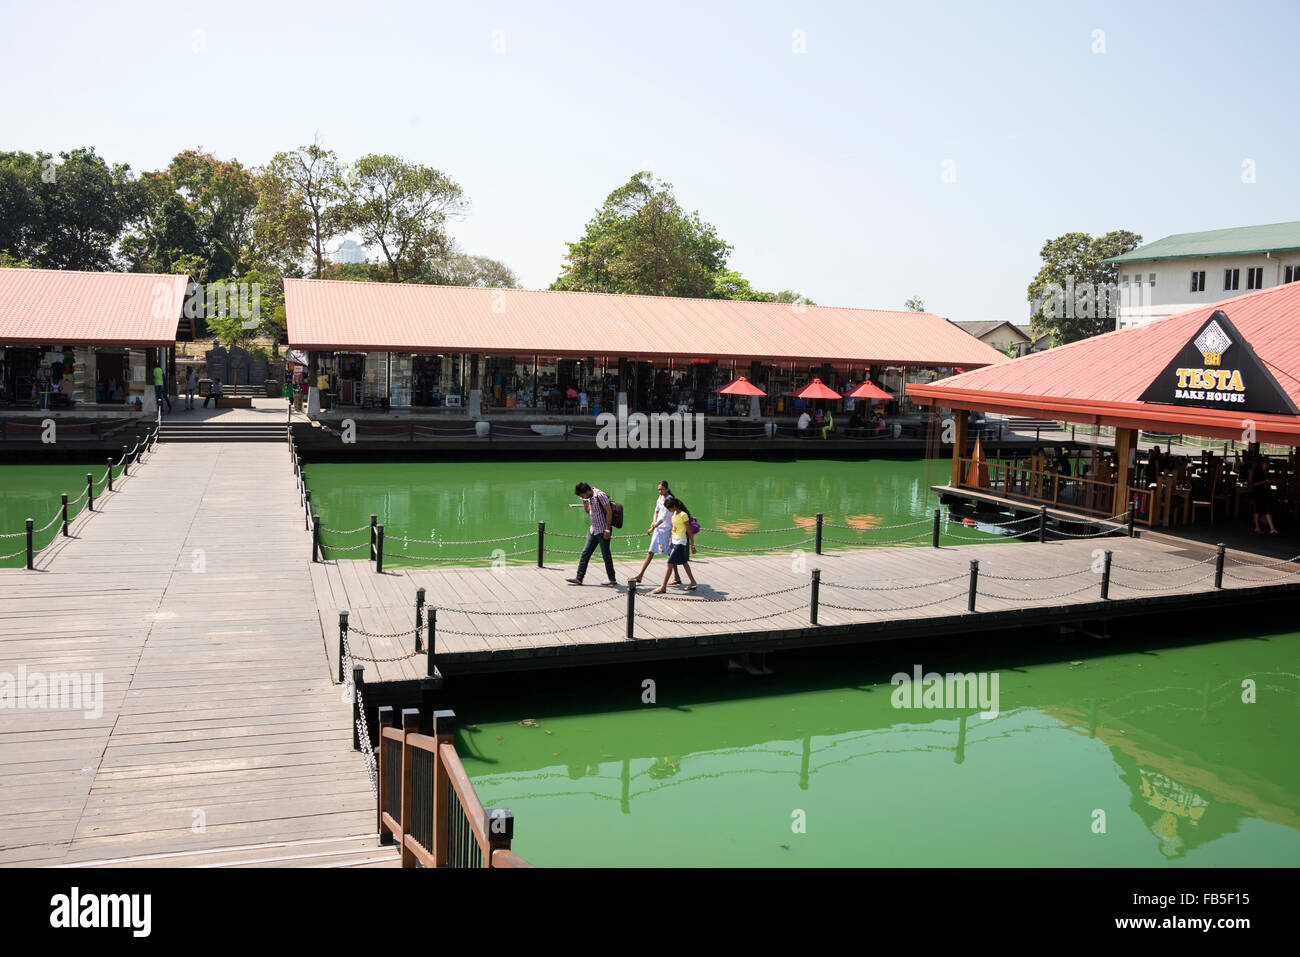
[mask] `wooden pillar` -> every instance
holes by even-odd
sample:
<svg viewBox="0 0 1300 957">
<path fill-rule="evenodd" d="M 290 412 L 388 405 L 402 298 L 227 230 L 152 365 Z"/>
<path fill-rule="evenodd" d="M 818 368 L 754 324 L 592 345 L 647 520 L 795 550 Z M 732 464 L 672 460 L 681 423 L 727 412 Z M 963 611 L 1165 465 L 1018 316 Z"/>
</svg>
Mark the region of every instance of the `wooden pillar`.
<svg viewBox="0 0 1300 957">
<path fill-rule="evenodd" d="M 1127 511 L 1128 505 L 1128 488 L 1132 483 L 1134 462 L 1138 445 L 1138 430 L 1116 428 L 1115 444 L 1117 465 L 1116 474 L 1116 485 L 1110 515 L 1118 515 Z"/>
<path fill-rule="evenodd" d="M 967 410 L 959 409 L 954 411 L 954 433 L 952 467 L 951 485 L 957 487 L 961 485 L 963 479 L 961 459 L 966 453 L 969 414 Z M 944 427 L 940 422 L 940 428 Z"/>
</svg>

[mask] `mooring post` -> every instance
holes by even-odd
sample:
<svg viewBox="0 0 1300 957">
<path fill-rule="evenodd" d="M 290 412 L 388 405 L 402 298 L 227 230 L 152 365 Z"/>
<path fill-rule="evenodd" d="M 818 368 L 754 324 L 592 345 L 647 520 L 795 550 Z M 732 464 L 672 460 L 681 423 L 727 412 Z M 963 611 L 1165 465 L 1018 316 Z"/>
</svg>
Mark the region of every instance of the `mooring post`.
<svg viewBox="0 0 1300 957">
<path fill-rule="evenodd" d="M 1113 552 L 1109 550 L 1104 552 L 1104 562 L 1101 583 L 1101 600 L 1108 600 L 1110 583 Z"/>
<path fill-rule="evenodd" d="M 428 635 L 426 645 L 427 666 L 426 671 L 427 675 L 432 677 L 436 674 L 435 659 L 436 617 L 436 607 L 430 607 L 428 614 Z"/>
<path fill-rule="evenodd" d="M 376 526 L 376 573 L 382 574 L 383 570 L 384 525 L 381 523 Z"/>
<path fill-rule="evenodd" d="M 363 697 L 362 692 L 364 685 L 364 665 L 353 665 L 353 693 L 352 697 L 353 725 L 353 746 L 356 751 L 361 751 L 360 734 L 360 720 Z"/>
<path fill-rule="evenodd" d="M 816 625 L 818 621 L 819 587 L 820 585 L 820 569 L 814 568 L 811 573 L 810 624 Z"/>
<path fill-rule="evenodd" d="M 544 567 L 544 546 L 545 522 L 538 521 L 537 567 Z"/>
<path fill-rule="evenodd" d="M 370 517 L 370 557 L 373 562 L 374 557 L 376 538 L 376 532 L 377 516 L 373 513 Z"/>
<path fill-rule="evenodd" d="M 345 680 L 345 652 L 347 644 L 347 639 L 349 616 L 349 611 L 340 611 L 339 616 L 338 670 L 338 679 L 341 685 Z"/>
<path fill-rule="evenodd" d="M 968 597 L 968 612 L 975 612 L 978 581 L 979 565 L 979 560 L 970 560 L 970 571 Z"/>
<path fill-rule="evenodd" d="M 1128 537 L 1133 538 L 1135 535 L 1135 523 L 1136 501 L 1133 497 L 1130 500 L 1127 519 L 1127 525 Z"/>
<path fill-rule="evenodd" d="M 107 460 L 107 491 L 113 491 L 113 481 L 112 470 L 113 464 L 111 460 L 111 456 L 109 456 Z"/>
<path fill-rule="evenodd" d="M 933 520 L 932 541 L 932 547 L 939 549 L 941 517 L 941 511 L 939 507 L 934 510 Z"/>
<path fill-rule="evenodd" d="M 69 537 L 68 524 L 68 498 L 67 493 L 61 493 L 62 522 L 62 533 L 64 537 Z"/>
<path fill-rule="evenodd" d="M 816 514 L 815 552 L 818 555 L 822 554 L 823 516 L 823 513 L 820 512 Z"/>
<path fill-rule="evenodd" d="M 31 571 L 34 566 L 33 539 L 34 539 L 34 520 L 30 518 L 25 520 L 26 540 L 26 568 Z"/>
<path fill-rule="evenodd" d="M 308 489 L 305 494 L 305 500 L 306 526 L 307 530 L 311 530 L 311 493 Z"/>
<path fill-rule="evenodd" d="M 312 515 L 312 530 L 313 534 L 312 545 L 312 563 L 319 563 L 321 560 L 321 521 L 319 516 Z"/>
<path fill-rule="evenodd" d="M 627 606 L 626 637 L 630 640 L 634 640 L 635 600 L 637 580 L 633 578 L 628 579 Z"/>
<path fill-rule="evenodd" d="M 426 596 L 426 589 L 423 587 L 419 587 L 416 593 L 415 622 L 415 645 L 414 649 L 417 654 L 423 650 L 423 612 Z"/>
<path fill-rule="evenodd" d="M 1223 580 L 1226 551 L 1226 547 L 1224 543 L 1218 543 L 1217 548 L 1214 583 L 1214 589 L 1221 589 Z"/>
<path fill-rule="evenodd" d="M 377 761 L 378 766 L 377 783 L 377 832 L 381 846 L 394 844 L 394 837 L 384 825 L 383 816 L 392 797 L 387 791 L 386 785 L 387 771 L 385 754 L 387 749 L 384 745 L 383 728 L 394 726 L 394 714 L 392 706 L 385 705 L 377 708 L 377 719 L 379 742 Z"/>
<path fill-rule="evenodd" d="M 94 497 L 93 482 L 91 474 L 88 472 L 86 476 L 87 484 L 88 510 L 94 512 Z"/>
<path fill-rule="evenodd" d="M 126 446 L 123 444 L 122 449 L 123 475 L 129 475 L 130 454 Z"/>
<path fill-rule="evenodd" d="M 1040 506 L 1039 525 L 1039 532 L 1038 541 L 1043 544 L 1046 540 L 1047 516 L 1047 511 L 1046 506 Z"/>
</svg>

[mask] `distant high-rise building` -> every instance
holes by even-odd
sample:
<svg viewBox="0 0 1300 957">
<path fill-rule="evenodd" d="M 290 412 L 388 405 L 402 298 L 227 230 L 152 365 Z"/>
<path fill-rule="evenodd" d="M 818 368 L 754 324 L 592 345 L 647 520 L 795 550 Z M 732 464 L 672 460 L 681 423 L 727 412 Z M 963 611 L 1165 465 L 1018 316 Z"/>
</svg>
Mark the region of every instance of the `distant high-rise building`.
<svg viewBox="0 0 1300 957">
<path fill-rule="evenodd" d="M 330 254 L 330 259 L 335 262 L 344 263 L 362 263 L 366 261 L 365 249 L 353 240 L 347 239 L 342 242 L 334 252 Z"/>
</svg>

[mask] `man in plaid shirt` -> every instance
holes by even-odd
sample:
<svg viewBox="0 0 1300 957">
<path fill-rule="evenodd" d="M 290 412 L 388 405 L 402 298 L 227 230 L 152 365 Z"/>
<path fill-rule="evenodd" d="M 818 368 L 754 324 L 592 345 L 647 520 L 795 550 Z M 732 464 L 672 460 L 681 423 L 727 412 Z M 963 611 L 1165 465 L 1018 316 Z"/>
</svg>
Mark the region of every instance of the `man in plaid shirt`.
<svg viewBox="0 0 1300 957">
<path fill-rule="evenodd" d="M 583 501 L 584 507 L 589 514 L 591 520 L 588 534 L 575 577 L 566 579 L 569 584 L 582 585 L 589 561 L 598 544 L 601 549 L 608 580 L 605 584 L 616 585 L 616 575 L 610 547 L 612 512 L 609 498 L 603 491 L 593 488 L 585 482 L 579 482 L 575 488 L 575 492 Z"/>
</svg>

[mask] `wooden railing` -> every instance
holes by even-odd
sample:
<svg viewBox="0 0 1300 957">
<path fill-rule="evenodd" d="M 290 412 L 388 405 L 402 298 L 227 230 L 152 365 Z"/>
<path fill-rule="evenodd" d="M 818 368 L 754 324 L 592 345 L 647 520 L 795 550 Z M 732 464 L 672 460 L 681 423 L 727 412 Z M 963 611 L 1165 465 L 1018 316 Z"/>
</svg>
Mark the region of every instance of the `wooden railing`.
<svg viewBox="0 0 1300 957">
<path fill-rule="evenodd" d="M 960 463 L 960 487 L 976 489 L 985 488 L 993 492 L 1000 492 L 1008 498 L 1016 498 L 1059 506 L 1067 506 L 1083 511 L 1107 515 L 1112 515 L 1115 489 L 1115 482 L 1063 474 L 1054 471 L 1036 470 L 1024 465 L 984 460 L 980 464 L 987 472 L 989 482 L 986 486 L 970 484 L 967 479 L 973 459 L 961 458 Z"/>
<path fill-rule="evenodd" d="M 399 728 L 392 707 L 379 708 L 378 800 L 377 805 L 378 830 L 381 843 L 398 845 L 402 867 L 492 868 L 532 866 L 509 850 L 513 834 L 513 816 L 508 809 L 484 810 L 454 747 L 455 715 L 450 711 L 435 711 L 433 716 L 434 736 L 419 733 L 419 710 L 403 709 Z"/>
</svg>

